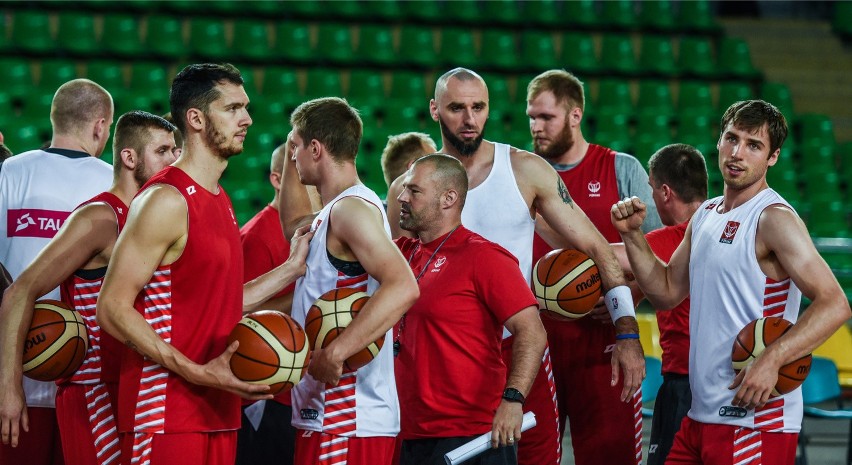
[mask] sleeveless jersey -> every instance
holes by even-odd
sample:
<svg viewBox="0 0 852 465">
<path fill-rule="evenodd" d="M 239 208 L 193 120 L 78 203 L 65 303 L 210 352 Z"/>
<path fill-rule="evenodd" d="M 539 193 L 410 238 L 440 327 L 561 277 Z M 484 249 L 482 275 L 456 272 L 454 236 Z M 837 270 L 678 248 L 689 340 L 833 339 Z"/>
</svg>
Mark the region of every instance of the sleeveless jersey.
<svg viewBox="0 0 852 465">
<path fill-rule="evenodd" d="M 691 342 L 689 364 L 690 385 L 693 395 L 689 416 L 698 422 L 724 424 L 772 432 L 799 432 L 801 424 L 803 404 L 800 388 L 788 394 L 771 399 L 762 409 L 744 411 L 730 406 L 736 391 L 727 388 L 734 379 L 730 356 L 735 337 L 746 324 L 760 317 L 778 316 L 795 323 L 799 309 L 801 292 L 789 278 L 779 282 L 767 277 L 762 271 L 756 258 L 755 245 L 758 222 L 761 214 L 768 206 L 781 204 L 793 210 L 788 203 L 773 190 L 767 188 L 745 203 L 725 213 L 717 211 L 724 198 L 719 197 L 704 202 L 693 218 L 690 266 L 690 289 L 691 303 L 690 326 Z"/>
<path fill-rule="evenodd" d="M 491 171 L 483 182 L 468 192 L 462 214 L 462 223 L 466 228 L 503 247 L 513 254 L 519 261 L 520 268 L 526 280 L 530 283 L 532 267 L 532 242 L 530 238 L 534 235 L 535 221 L 530 215 L 529 208 L 519 189 L 511 164 L 510 145 L 495 143 L 494 161 Z"/>
<path fill-rule="evenodd" d="M 238 227 L 228 196 L 220 185 L 218 194 L 210 193 L 179 168 L 170 166 L 152 177 L 140 192 L 153 185 L 167 185 L 176 189 L 185 199 L 187 207 L 188 235 L 184 250 L 173 264 L 159 266 L 136 300 L 135 306 L 160 337 L 196 363 L 203 364 L 222 354 L 227 346 L 227 336 L 241 318 L 243 292 L 242 273 L 243 262 Z M 174 433 L 234 430 L 240 428 L 240 402 L 238 396 L 222 390 L 192 384 L 134 351 L 126 350 L 122 361 L 119 388 L 119 427 L 122 432 L 151 433 Z"/>
<path fill-rule="evenodd" d="M 61 285 L 62 301 L 71 304 L 76 311 L 81 314 L 86 326 L 89 342 L 89 347 L 85 358 L 81 366 L 68 381 L 80 384 L 94 384 L 102 382 L 118 382 L 120 357 L 123 347 L 114 337 L 102 331 L 96 320 L 96 305 L 106 271 L 106 267 L 88 270 L 78 270 Z M 111 207 L 116 217 L 116 227 L 118 234 L 124 226 L 129 208 L 116 196 L 109 192 L 104 192 L 81 204 L 78 208 L 95 203 L 104 203 Z"/>
<path fill-rule="evenodd" d="M 112 181 L 112 169 L 109 164 L 84 152 L 62 149 L 50 148 L 45 150 L 28 151 L 7 159 L 0 164 L 0 262 L 7 268 L 13 279 L 17 278 L 54 236 L 75 207 L 84 201 L 108 189 Z M 24 377 L 23 381 L 27 405 L 37 407 L 54 407 L 55 383 L 37 381 Z M 60 293 L 58 288 L 39 298 L 60 299 Z"/>
<path fill-rule="evenodd" d="M 336 387 L 320 383 L 307 373 L 292 390 L 293 419 L 292 424 L 295 428 L 346 437 L 394 436 L 399 433 L 399 408 L 393 366 L 391 329 L 385 335 L 384 344 L 377 357 L 365 366 L 353 372 L 345 372 Z M 356 288 L 372 295 L 380 284 L 375 279 L 365 273 L 358 276 L 348 276 L 338 270 L 329 262 L 326 243 L 331 209 L 336 202 L 346 197 L 359 197 L 374 205 L 381 212 L 386 232 L 390 238 L 390 231 L 384 209 L 378 196 L 364 185 L 358 184 L 345 190 L 323 208 L 313 221 L 312 228 L 315 234 L 310 243 L 306 274 L 297 281 L 291 316 L 303 327 L 307 313 L 313 303 L 321 294 L 336 288 Z"/>
</svg>

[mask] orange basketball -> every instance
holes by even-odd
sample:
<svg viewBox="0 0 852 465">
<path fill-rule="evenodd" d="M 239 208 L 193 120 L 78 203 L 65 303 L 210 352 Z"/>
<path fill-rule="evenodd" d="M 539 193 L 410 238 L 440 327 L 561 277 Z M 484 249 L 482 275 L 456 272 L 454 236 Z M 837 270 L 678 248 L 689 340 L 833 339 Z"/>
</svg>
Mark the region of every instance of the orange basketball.
<svg viewBox="0 0 852 465">
<path fill-rule="evenodd" d="M 553 318 L 573 320 L 583 317 L 592 310 L 602 293 L 602 285 L 599 271 L 597 265 L 585 254 L 576 250 L 557 249 L 550 252 L 539 260 L 534 267 L 532 277 L 533 290 L 543 314 Z"/>
<path fill-rule="evenodd" d="M 350 288 L 341 288 L 329 291 L 320 296 L 308 311 L 305 324 L 306 332 L 311 345 L 314 349 L 326 347 L 348 326 L 370 298 L 366 293 Z M 344 363 L 344 370 L 353 371 L 366 365 L 378 355 L 384 343 L 385 336 L 383 335 L 360 351 L 348 358 Z"/>
<path fill-rule="evenodd" d="M 309 361 L 309 348 L 304 331 L 299 324 L 286 314 L 276 311 L 264 310 L 245 315 L 228 336 L 228 345 L 236 339 L 240 343 L 236 353 L 231 357 L 230 367 L 235 376 L 249 383 L 270 385 L 270 394 L 276 394 L 293 387 L 302 377 L 303 372 Z"/>
<path fill-rule="evenodd" d="M 785 333 L 794 325 L 790 322 L 780 317 L 765 317 L 750 322 L 740 331 L 734 342 L 732 350 L 732 365 L 736 373 L 747 366 L 758 356 L 762 353 L 765 348 Z M 803 383 L 809 372 L 813 356 L 809 354 L 781 367 L 776 385 L 771 396 L 777 396 L 791 392 Z"/>
<path fill-rule="evenodd" d="M 35 303 L 32 321 L 24 343 L 23 360 L 23 372 L 27 377 L 42 381 L 54 381 L 72 376 L 83 362 L 88 348 L 88 338 L 85 324 L 81 315 L 63 302 L 52 300 L 40 300 Z"/>
</svg>

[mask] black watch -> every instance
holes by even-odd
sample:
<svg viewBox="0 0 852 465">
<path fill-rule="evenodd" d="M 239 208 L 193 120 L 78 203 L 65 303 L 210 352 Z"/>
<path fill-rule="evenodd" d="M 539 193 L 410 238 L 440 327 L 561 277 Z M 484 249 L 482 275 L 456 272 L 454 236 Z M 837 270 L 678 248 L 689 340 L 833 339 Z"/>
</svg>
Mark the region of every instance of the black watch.
<svg viewBox="0 0 852 465">
<path fill-rule="evenodd" d="M 511 402 L 516 402 L 522 405 L 524 404 L 525 400 L 524 396 L 522 395 L 520 391 L 514 388 L 506 388 L 502 395 L 502 399 Z"/>
</svg>

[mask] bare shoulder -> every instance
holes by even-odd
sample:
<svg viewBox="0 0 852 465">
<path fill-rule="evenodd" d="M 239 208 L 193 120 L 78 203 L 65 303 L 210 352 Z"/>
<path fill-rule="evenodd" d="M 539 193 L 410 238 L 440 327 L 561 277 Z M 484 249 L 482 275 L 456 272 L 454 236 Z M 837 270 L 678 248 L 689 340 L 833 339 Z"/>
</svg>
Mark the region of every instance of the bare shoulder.
<svg viewBox="0 0 852 465">
<path fill-rule="evenodd" d="M 361 197 L 353 196 L 345 197 L 339 200 L 332 206 L 330 214 L 330 221 L 336 225 L 342 222 L 357 222 L 361 223 L 366 222 L 372 222 L 381 223 L 382 216 L 378 206 Z"/>
<path fill-rule="evenodd" d="M 111 206 L 104 202 L 94 202 L 85 205 L 77 209 L 68 220 L 69 222 L 74 221 L 79 221 L 78 219 L 95 222 L 108 221 L 116 222 L 116 217 L 115 212 Z"/>
<path fill-rule="evenodd" d="M 142 228 L 146 230 L 156 230 L 162 228 L 171 230 L 177 235 L 183 234 L 186 230 L 188 207 L 184 198 L 175 187 L 165 184 L 157 184 L 145 189 L 131 202 L 126 229 Z M 184 228 L 177 228 L 173 226 L 182 224 Z M 167 229 L 163 225 L 170 225 Z"/>
<path fill-rule="evenodd" d="M 405 172 L 391 183 L 388 189 L 387 197 L 388 199 L 395 198 L 402 192 L 405 176 Z"/>
<path fill-rule="evenodd" d="M 779 204 L 769 206 L 762 211 L 758 220 L 757 239 L 770 250 L 775 250 L 779 248 L 799 247 L 809 243 L 813 248 L 806 226 L 799 216 L 790 208 L 785 205 Z"/>
<path fill-rule="evenodd" d="M 534 172 L 543 172 L 554 171 L 550 164 L 543 158 L 531 152 L 513 147 L 510 147 L 510 156 L 513 168 L 517 174 L 517 172 L 525 173 L 529 171 Z"/>
</svg>

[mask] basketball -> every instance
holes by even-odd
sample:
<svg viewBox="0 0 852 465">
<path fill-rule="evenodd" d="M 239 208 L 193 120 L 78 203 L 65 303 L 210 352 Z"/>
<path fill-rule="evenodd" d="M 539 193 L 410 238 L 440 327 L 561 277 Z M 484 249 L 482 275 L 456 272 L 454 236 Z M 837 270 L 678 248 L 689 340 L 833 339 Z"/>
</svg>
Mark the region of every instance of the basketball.
<svg viewBox="0 0 852 465">
<path fill-rule="evenodd" d="M 564 320 L 574 320 L 582 317 L 591 311 L 601 296 L 602 286 L 600 275 L 597 265 L 585 254 L 577 250 L 557 249 L 550 252 L 539 260 L 534 267 L 532 277 L 534 292 L 543 314 L 552 318 Z"/>
<path fill-rule="evenodd" d="M 69 377 L 74 374 L 84 361 L 88 347 L 88 337 L 86 327 L 81 315 L 63 302 L 52 300 L 40 300 L 35 303 L 32 321 L 24 343 L 23 360 L 23 373 L 29 378 L 42 381 L 53 381 Z"/>
<path fill-rule="evenodd" d="M 761 354 L 766 347 L 785 333 L 794 325 L 790 322 L 780 317 L 767 317 L 755 320 L 746 325 L 739 333 L 734 342 L 732 350 L 732 365 L 736 373 L 750 364 L 755 358 Z M 809 372 L 813 356 L 809 354 L 781 367 L 776 385 L 771 396 L 777 396 L 791 392 L 803 383 Z"/>
<path fill-rule="evenodd" d="M 320 296 L 308 311 L 305 326 L 310 343 L 314 349 L 326 347 L 350 324 L 370 298 L 366 293 L 350 288 L 341 288 L 329 291 Z M 383 345 L 385 336 L 383 335 L 365 348 L 348 358 L 344 363 L 344 371 L 353 371 L 366 365 L 377 356 Z"/>
<path fill-rule="evenodd" d="M 231 332 L 228 338 L 229 346 L 234 340 L 239 341 L 239 347 L 230 359 L 230 367 L 235 376 L 244 381 L 255 384 L 262 384 L 270 386 L 269 393 L 276 394 L 293 387 L 302 378 L 303 372 L 309 361 L 309 349 L 304 331 L 299 324 L 286 314 L 276 311 L 264 310 L 245 315 Z"/>
</svg>

